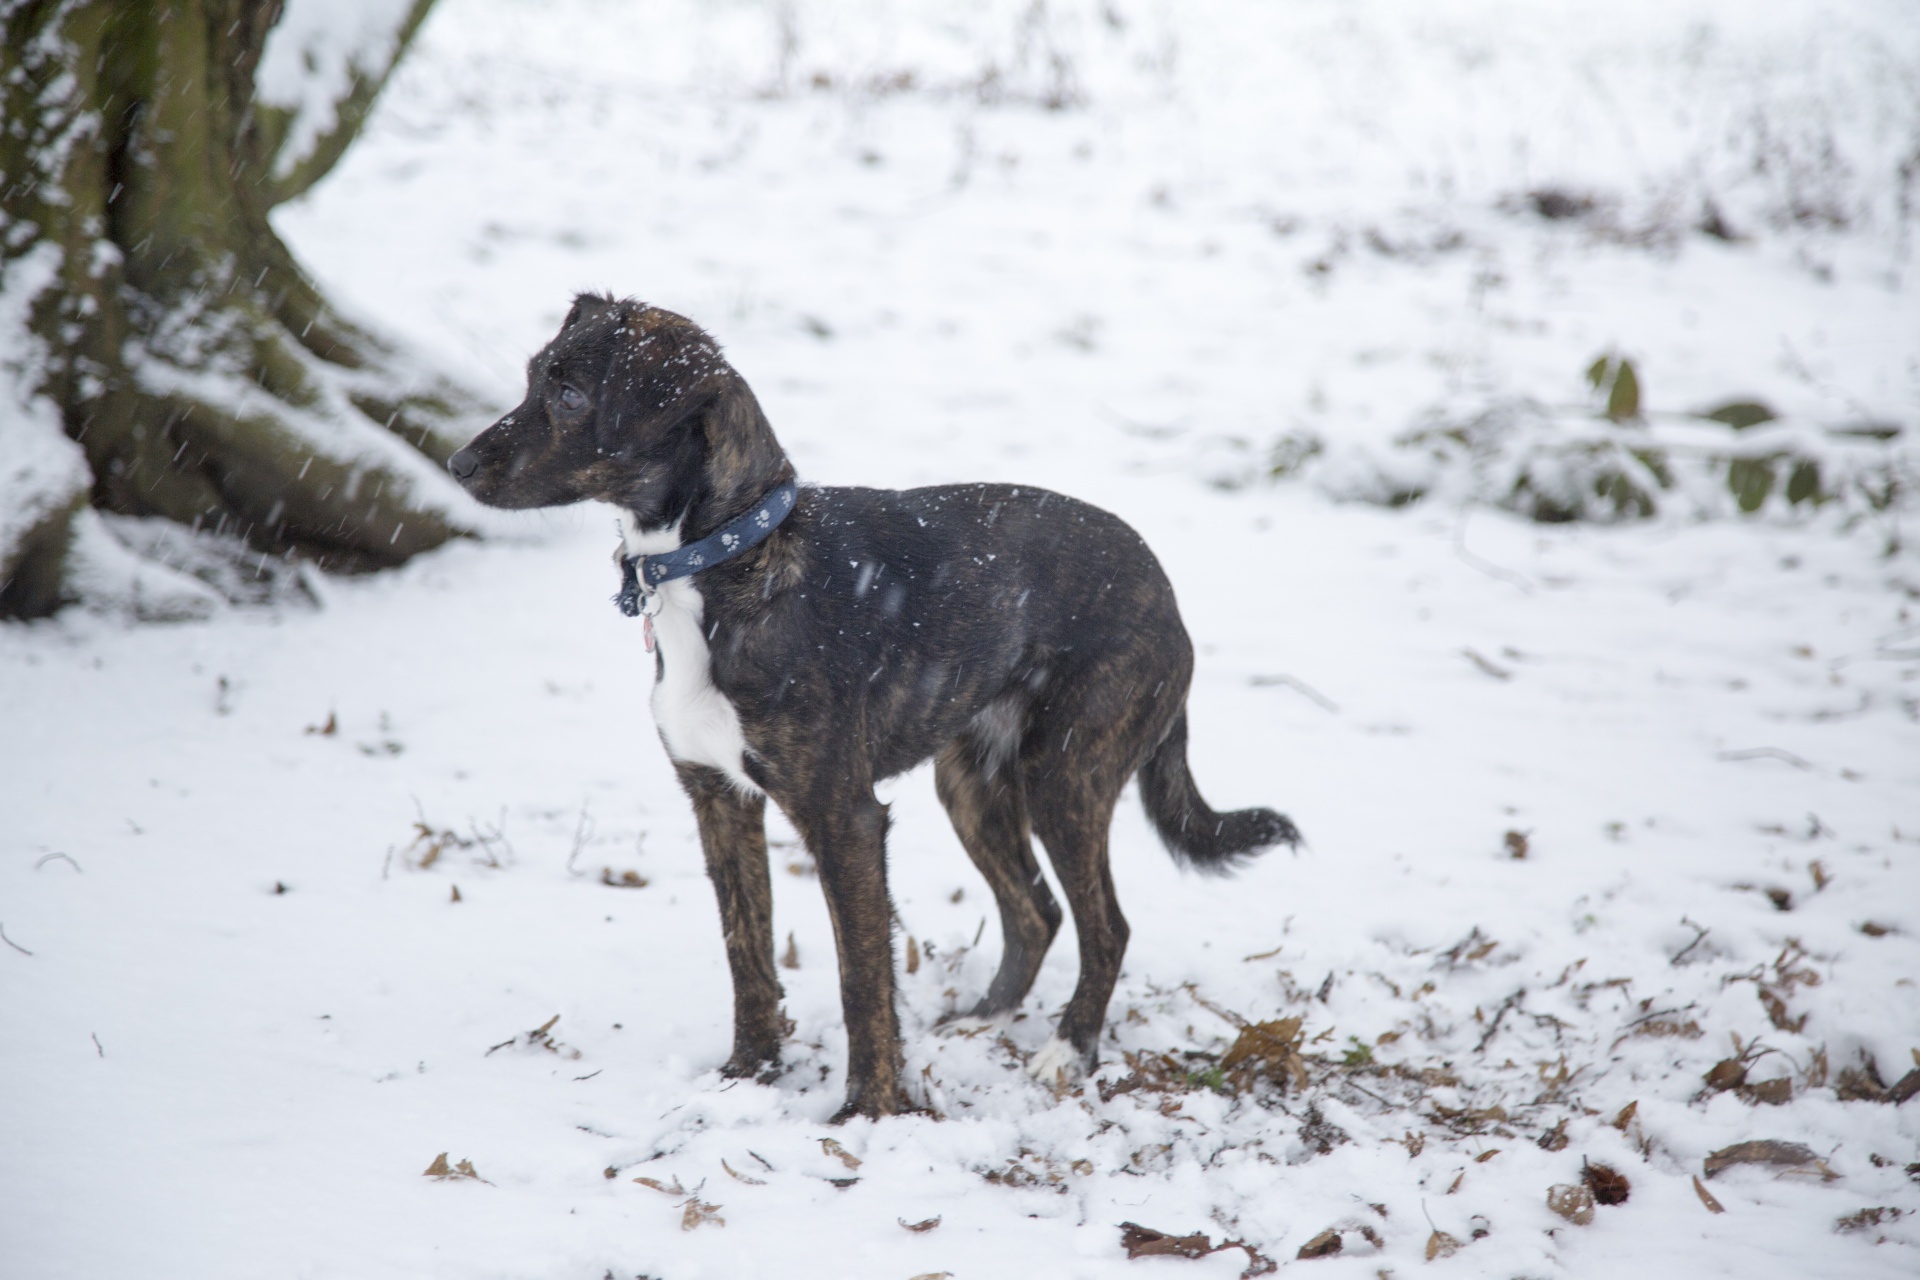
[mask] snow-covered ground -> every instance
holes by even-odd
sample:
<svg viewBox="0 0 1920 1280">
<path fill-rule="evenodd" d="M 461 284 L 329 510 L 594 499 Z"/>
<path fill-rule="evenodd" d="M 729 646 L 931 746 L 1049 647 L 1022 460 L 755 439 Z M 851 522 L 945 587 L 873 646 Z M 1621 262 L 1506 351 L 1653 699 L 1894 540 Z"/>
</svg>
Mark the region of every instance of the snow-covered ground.
<svg viewBox="0 0 1920 1280">
<path fill-rule="evenodd" d="M 1672 509 L 1634 525 L 1530 525 L 1445 482 L 1405 510 L 1333 499 L 1394 468 L 1407 432 L 1527 403 L 1591 421 L 1584 369 L 1609 351 L 1636 361 L 1652 425 L 1731 399 L 1764 399 L 1798 432 L 1888 423 L 1920 434 L 1920 312 L 1912 261 L 1920 167 L 1920 22 L 1904 4 L 1111 3 L 990 5 L 442 0 L 360 143 L 280 227 L 329 292 L 505 404 L 577 287 L 636 293 L 708 324 L 757 390 L 806 480 L 897 486 L 975 478 L 1042 483 L 1106 505 L 1140 528 L 1168 565 L 1197 645 L 1193 767 L 1215 803 L 1285 808 L 1311 841 L 1224 882 L 1180 875 L 1128 801 L 1113 830 L 1115 877 L 1134 932 L 1098 1080 L 1058 1097 L 1021 1071 L 1075 978 L 1070 935 L 1003 1036 L 937 1037 L 932 1021 L 983 988 L 999 955 L 991 904 L 920 772 L 888 784 L 908 1069 L 928 1114 L 828 1129 L 844 1069 L 829 923 L 805 855 L 775 818 L 776 912 L 794 1040 L 772 1085 L 721 1081 L 731 1022 L 725 962 L 690 818 L 651 729 L 639 635 L 611 606 L 610 512 L 557 512 L 376 578 L 316 583 L 319 597 L 162 628 L 82 612 L 0 631 L 0 1275 L 30 1277 L 1236 1276 L 1251 1255 L 1125 1260 L 1119 1223 L 1234 1240 L 1307 1274 L 1912 1276 L 1920 1261 L 1920 1107 L 1859 1099 L 1920 1062 L 1920 570 L 1896 509 Z M 1240 1019 L 1300 1018 L 1302 1056 L 1274 1082 L 1221 1070 Z M 1633 1190 L 1580 1225 L 1547 1207 L 1587 1160 L 1614 1166 Z M 1823 1165 L 1707 1167 L 1709 1154 L 1752 1139 L 1804 1144 Z M 1325 468 L 1269 482 L 1277 441 L 1313 437 Z M 1578 217 L 1539 216 L 1544 191 L 1594 202 Z M 1709 1089 L 1705 1074 L 1740 1057 L 1747 1089 Z M 422 1177 L 440 1152 L 481 1179 Z M 1342 1253 L 1297 1258 L 1328 1227 Z"/>
</svg>

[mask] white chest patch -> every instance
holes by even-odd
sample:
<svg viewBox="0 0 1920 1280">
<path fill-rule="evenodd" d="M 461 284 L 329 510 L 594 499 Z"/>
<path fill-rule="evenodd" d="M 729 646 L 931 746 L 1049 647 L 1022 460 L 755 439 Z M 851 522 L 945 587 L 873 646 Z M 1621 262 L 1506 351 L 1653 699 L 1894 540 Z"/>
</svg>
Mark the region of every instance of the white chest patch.
<svg viewBox="0 0 1920 1280">
<path fill-rule="evenodd" d="M 704 600 L 692 578 L 680 578 L 657 587 L 659 610 L 651 619 L 660 656 L 659 674 L 650 704 L 662 741 L 673 760 L 716 768 L 743 790 L 755 794 L 760 790 L 744 772 L 744 736 L 735 706 L 712 683 L 708 639 L 704 626 Z M 621 513 L 620 526 L 625 555 L 658 554 L 681 546 L 678 524 L 664 529 L 639 530 L 630 514 Z"/>
</svg>

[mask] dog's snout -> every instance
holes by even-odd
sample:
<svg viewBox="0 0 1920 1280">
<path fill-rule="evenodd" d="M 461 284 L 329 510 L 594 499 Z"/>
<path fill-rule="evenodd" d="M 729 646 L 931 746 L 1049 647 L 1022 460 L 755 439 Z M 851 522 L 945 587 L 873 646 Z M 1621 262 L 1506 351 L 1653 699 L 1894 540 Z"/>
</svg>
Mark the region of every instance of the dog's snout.
<svg viewBox="0 0 1920 1280">
<path fill-rule="evenodd" d="M 450 472 L 458 479 L 463 481 L 473 476 L 479 467 L 479 456 L 468 446 L 459 450 L 448 459 L 447 465 Z"/>
</svg>

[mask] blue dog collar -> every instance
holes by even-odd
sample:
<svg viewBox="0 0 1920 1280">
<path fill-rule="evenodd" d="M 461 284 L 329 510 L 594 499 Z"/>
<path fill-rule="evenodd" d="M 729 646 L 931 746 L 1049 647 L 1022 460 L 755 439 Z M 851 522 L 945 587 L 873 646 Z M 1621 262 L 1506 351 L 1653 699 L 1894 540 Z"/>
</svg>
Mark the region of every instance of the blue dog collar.
<svg viewBox="0 0 1920 1280">
<path fill-rule="evenodd" d="M 635 617 L 643 612 L 643 596 L 651 596 L 660 584 L 702 572 L 752 549 L 767 538 L 792 511 L 797 500 L 797 484 L 789 479 L 770 492 L 752 509 L 707 537 L 669 552 L 621 557 L 622 587 L 615 600 L 624 616 Z"/>
</svg>

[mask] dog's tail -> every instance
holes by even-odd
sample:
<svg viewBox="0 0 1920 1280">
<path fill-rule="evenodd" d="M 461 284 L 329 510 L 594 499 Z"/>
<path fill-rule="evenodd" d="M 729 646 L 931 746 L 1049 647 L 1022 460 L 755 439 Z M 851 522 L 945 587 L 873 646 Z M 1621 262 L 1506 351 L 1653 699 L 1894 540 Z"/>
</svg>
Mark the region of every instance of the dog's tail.
<svg viewBox="0 0 1920 1280">
<path fill-rule="evenodd" d="M 1299 845 L 1301 835 L 1289 818 L 1268 808 L 1251 808 L 1222 813 L 1215 812 L 1200 795 L 1187 763 L 1187 718 L 1183 708 L 1162 741 L 1149 756 L 1137 774 L 1146 813 L 1177 862 L 1206 874 L 1227 875 L 1258 853 L 1276 844 Z"/>
</svg>

